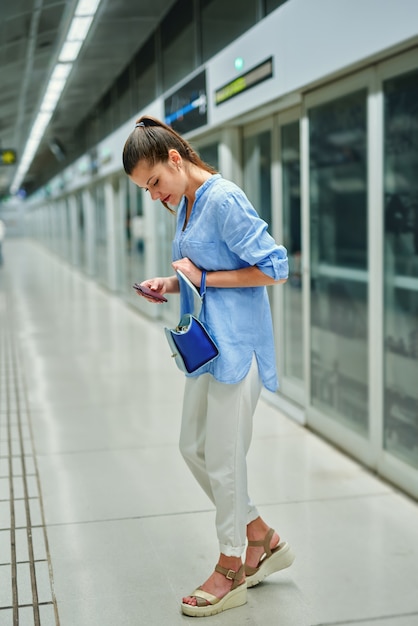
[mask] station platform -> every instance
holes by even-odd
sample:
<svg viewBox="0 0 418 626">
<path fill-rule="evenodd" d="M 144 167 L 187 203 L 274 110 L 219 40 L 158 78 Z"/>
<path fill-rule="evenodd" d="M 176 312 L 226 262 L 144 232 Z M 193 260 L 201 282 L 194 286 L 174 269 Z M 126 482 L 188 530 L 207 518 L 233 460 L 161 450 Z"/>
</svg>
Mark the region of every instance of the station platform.
<svg viewBox="0 0 418 626">
<path fill-rule="evenodd" d="M 194 623 L 194 619 L 180 614 L 180 600 L 207 579 L 218 558 L 213 506 L 193 480 L 177 448 L 184 379 L 170 358 L 161 323 L 152 322 L 30 239 L 9 240 L 4 244 L 4 265 L 0 267 L 0 626 L 176 626 Z M 418 504 L 262 399 L 258 405 L 248 462 L 250 493 L 264 518 L 290 543 L 297 556 L 292 566 L 248 591 L 248 604 L 206 619 L 211 626 L 418 626 Z"/>
</svg>

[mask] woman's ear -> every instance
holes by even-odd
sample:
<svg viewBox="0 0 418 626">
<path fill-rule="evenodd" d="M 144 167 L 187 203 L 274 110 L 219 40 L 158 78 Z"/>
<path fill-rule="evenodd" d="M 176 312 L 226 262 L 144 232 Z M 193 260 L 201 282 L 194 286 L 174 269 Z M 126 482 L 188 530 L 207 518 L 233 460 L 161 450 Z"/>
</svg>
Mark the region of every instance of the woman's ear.
<svg viewBox="0 0 418 626">
<path fill-rule="evenodd" d="M 170 162 L 172 162 L 175 167 L 178 168 L 181 166 L 182 159 L 180 154 L 179 153 L 176 149 L 170 149 L 168 152 L 168 157 Z"/>
</svg>

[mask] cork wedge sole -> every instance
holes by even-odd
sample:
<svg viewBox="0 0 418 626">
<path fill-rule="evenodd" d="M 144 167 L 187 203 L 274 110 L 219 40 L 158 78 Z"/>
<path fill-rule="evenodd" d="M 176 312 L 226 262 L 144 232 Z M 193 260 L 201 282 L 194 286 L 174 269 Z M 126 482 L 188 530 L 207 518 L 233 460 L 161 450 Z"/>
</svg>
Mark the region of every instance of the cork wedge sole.
<svg viewBox="0 0 418 626">
<path fill-rule="evenodd" d="M 275 549 L 270 549 L 270 542 L 274 532 L 271 528 L 263 541 L 249 541 L 248 544 L 250 547 L 255 546 L 264 546 L 264 554 L 260 560 L 258 566 L 254 568 L 247 565 L 245 566 L 247 587 L 250 588 L 257 585 L 268 576 L 272 574 L 288 567 L 293 563 L 295 556 L 292 550 L 287 542 L 281 542 Z"/>
</svg>

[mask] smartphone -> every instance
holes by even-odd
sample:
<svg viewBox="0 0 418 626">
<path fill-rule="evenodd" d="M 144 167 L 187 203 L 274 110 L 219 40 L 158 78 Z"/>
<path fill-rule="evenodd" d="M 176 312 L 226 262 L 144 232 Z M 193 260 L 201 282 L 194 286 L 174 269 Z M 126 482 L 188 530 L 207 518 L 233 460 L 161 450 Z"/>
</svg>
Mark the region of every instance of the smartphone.
<svg viewBox="0 0 418 626">
<path fill-rule="evenodd" d="M 134 289 L 141 294 L 152 299 L 156 302 L 167 302 L 167 299 L 163 296 L 152 290 L 144 286 L 137 283 L 136 282 L 133 286 Z"/>
</svg>

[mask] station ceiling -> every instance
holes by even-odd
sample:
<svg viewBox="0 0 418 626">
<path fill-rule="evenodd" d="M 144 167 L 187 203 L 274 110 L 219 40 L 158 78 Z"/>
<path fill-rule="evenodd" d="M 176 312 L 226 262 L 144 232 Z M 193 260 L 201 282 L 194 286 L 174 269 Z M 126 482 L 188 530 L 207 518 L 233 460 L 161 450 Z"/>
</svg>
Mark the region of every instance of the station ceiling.
<svg viewBox="0 0 418 626">
<path fill-rule="evenodd" d="M 49 79 L 79 0 L 1 0 L 0 8 L 0 149 L 5 158 L 0 165 L 0 199 L 8 194 Z M 74 146 L 74 131 L 94 107 L 160 22 L 176 0 L 102 0 L 92 25 L 74 66 L 43 139 L 22 184 L 29 191 L 37 187 L 36 180 L 45 169 L 57 170 L 57 158 L 51 148 L 56 140 L 71 153 Z M 17 164 L 7 164 L 9 150 L 16 152 Z"/>
</svg>

